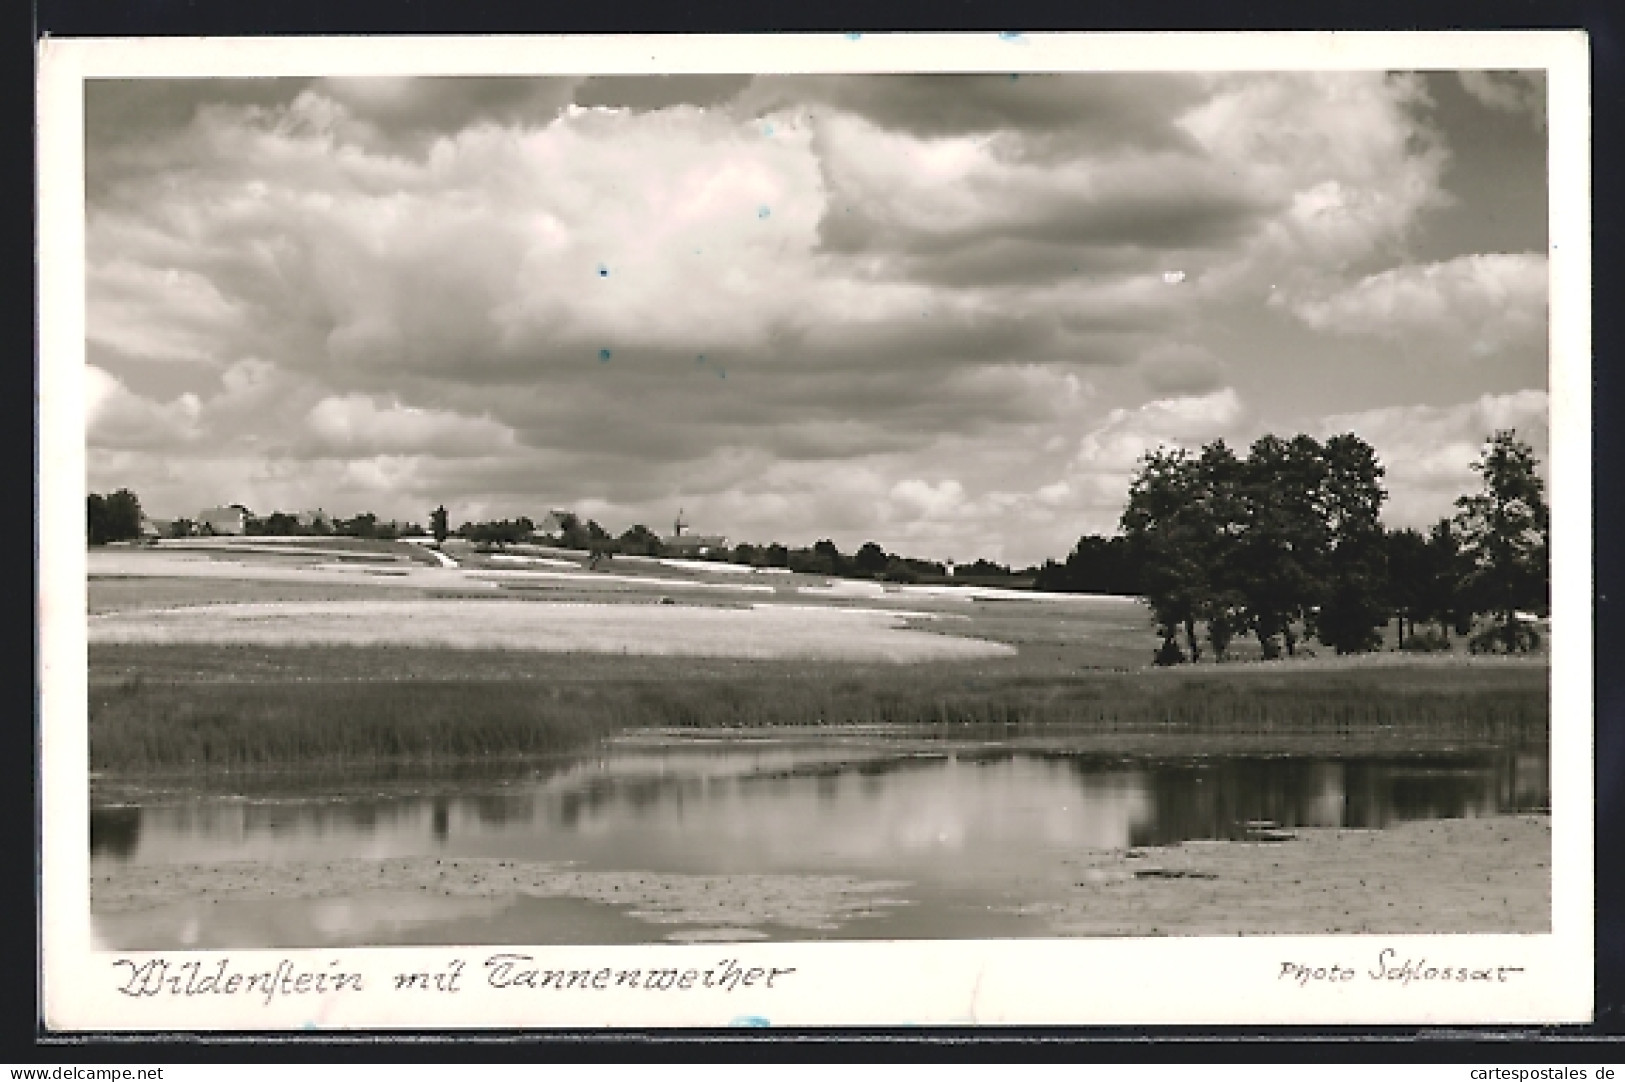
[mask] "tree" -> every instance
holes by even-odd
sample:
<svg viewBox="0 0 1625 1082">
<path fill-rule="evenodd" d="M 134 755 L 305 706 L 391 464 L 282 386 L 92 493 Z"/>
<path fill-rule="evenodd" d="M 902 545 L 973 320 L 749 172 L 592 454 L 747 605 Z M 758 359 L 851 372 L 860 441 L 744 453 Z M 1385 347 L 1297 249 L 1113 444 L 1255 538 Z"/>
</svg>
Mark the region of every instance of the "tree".
<svg viewBox="0 0 1625 1082">
<path fill-rule="evenodd" d="M 1381 630 L 1390 616 L 1385 595 L 1388 577 L 1386 539 L 1379 515 L 1387 493 L 1380 484 L 1385 472 L 1370 445 L 1351 433 L 1330 437 L 1321 447 L 1322 483 L 1319 502 L 1326 529 L 1326 549 L 1313 624 L 1318 639 L 1342 655 L 1381 648 Z"/>
<path fill-rule="evenodd" d="M 836 575 L 842 574 L 846 567 L 846 559 L 832 540 L 822 539 L 815 543 L 812 549 L 813 565 L 818 572 Z"/>
<path fill-rule="evenodd" d="M 431 532 L 437 544 L 443 543 L 449 535 L 449 518 L 447 510 L 442 503 L 431 514 Z"/>
<path fill-rule="evenodd" d="M 888 555 L 880 545 L 872 541 L 864 543 L 854 555 L 852 565 L 854 570 L 865 575 L 877 575 L 885 572 L 888 562 Z"/>
<path fill-rule="evenodd" d="M 245 532 L 250 535 L 271 536 L 292 536 L 302 532 L 296 517 L 282 512 L 275 512 L 263 519 L 257 518 L 249 519 L 245 524 Z"/>
<path fill-rule="evenodd" d="M 458 528 L 457 533 L 471 542 L 487 544 L 502 544 L 523 542 L 529 539 L 534 531 L 534 523 L 527 517 L 522 516 L 512 520 L 498 520 L 486 522 L 466 522 Z"/>
<path fill-rule="evenodd" d="M 653 556 L 661 555 L 662 547 L 660 540 L 656 534 L 643 524 L 635 524 L 623 533 L 618 540 L 621 553 L 632 555 Z"/>
<path fill-rule="evenodd" d="M 910 566 L 909 562 L 896 556 L 888 556 L 886 567 L 881 576 L 887 581 L 905 584 L 913 584 L 919 581 L 919 572 Z"/>
<path fill-rule="evenodd" d="M 87 495 L 87 537 L 90 544 L 103 544 L 114 541 L 133 540 L 141 536 L 142 513 L 138 497 L 130 489 L 122 488 L 108 495 L 91 494 Z"/>
<path fill-rule="evenodd" d="M 559 543 L 561 547 L 581 550 L 590 549 L 593 541 L 592 535 L 585 524 L 573 513 L 564 513 L 560 518 Z"/>
<path fill-rule="evenodd" d="M 1197 494 L 1200 466 L 1186 450 L 1159 448 L 1142 456 L 1120 524 L 1141 568 L 1144 595 L 1163 643 L 1156 656 L 1159 664 L 1175 663 L 1186 659 L 1176 640 L 1183 629 L 1192 662 L 1200 659 L 1200 648 L 1195 633 L 1195 623 L 1208 586 L 1206 568 L 1201 558 L 1202 524 Z"/>
<path fill-rule="evenodd" d="M 87 538 L 90 545 L 104 545 L 110 539 L 105 497 L 96 493 L 89 493 L 87 497 L 86 519 L 87 525 Z"/>
<path fill-rule="evenodd" d="M 1435 558 L 1428 537 L 1417 530 L 1408 528 L 1386 533 L 1385 543 L 1388 571 L 1388 601 L 1398 622 L 1399 647 L 1403 649 L 1408 634 L 1413 635 L 1416 621 L 1429 619 L 1431 612 L 1429 605 L 1432 596 Z"/>
<path fill-rule="evenodd" d="M 1487 440 L 1480 458 L 1471 468 L 1482 477 L 1483 491 L 1457 499 L 1454 523 L 1465 561 L 1469 564 L 1468 587 L 1474 611 L 1492 615 L 1496 625 L 1472 642 L 1473 649 L 1491 649 L 1510 653 L 1528 650 L 1535 644 L 1532 633 L 1521 625 L 1516 612 L 1524 606 L 1543 612 L 1549 607 L 1549 514 L 1533 448 L 1516 438 L 1515 430 L 1499 430 Z"/>
<path fill-rule="evenodd" d="M 1196 613 L 1207 623 L 1207 637 L 1217 662 L 1227 660 L 1230 642 L 1249 627 L 1245 596 L 1237 570 L 1236 551 L 1246 528 L 1246 507 L 1241 490 L 1246 466 L 1221 438 L 1204 447 L 1198 461 L 1199 484 L 1193 513 L 1201 547 L 1199 558 L 1204 568 L 1205 588 L 1197 598 Z"/>
<path fill-rule="evenodd" d="M 1033 588 L 1044 591 L 1074 592 L 1131 596 L 1140 594 L 1140 573 L 1127 538 L 1121 535 L 1112 536 L 1086 535 L 1079 539 L 1064 564 L 1050 560 L 1037 570 Z"/>
<path fill-rule="evenodd" d="M 342 535 L 346 535 L 364 539 L 371 539 L 376 537 L 378 530 L 377 516 L 369 511 L 355 515 L 351 520 L 336 522 L 336 531 Z"/>
<path fill-rule="evenodd" d="M 1452 628 L 1457 634 L 1471 634 L 1473 614 L 1466 586 L 1471 569 L 1469 561 L 1463 552 L 1451 519 L 1445 518 L 1437 522 L 1429 531 L 1427 590 L 1423 606 L 1424 618 L 1438 623 L 1443 637 L 1447 639 Z"/>
<path fill-rule="evenodd" d="M 1294 625 L 1305 620 L 1319 600 L 1330 539 L 1324 488 L 1327 467 L 1322 448 L 1313 438 L 1302 434 L 1289 441 L 1268 434 L 1255 441 L 1238 475 L 1242 525 L 1226 563 L 1245 602 L 1244 625 L 1254 631 L 1265 659 L 1279 658 L 1283 642 L 1288 656 L 1294 655 L 1298 636 Z"/>
<path fill-rule="evenodd" d="M 1012 574 L 1011 567 L 980 557 L 970 563 L 958 565 L 955 572 L 955 578 L 973 582 L 980 580 L 996 582 L 1002 579 L 1010 578 Z"/>
</svg>

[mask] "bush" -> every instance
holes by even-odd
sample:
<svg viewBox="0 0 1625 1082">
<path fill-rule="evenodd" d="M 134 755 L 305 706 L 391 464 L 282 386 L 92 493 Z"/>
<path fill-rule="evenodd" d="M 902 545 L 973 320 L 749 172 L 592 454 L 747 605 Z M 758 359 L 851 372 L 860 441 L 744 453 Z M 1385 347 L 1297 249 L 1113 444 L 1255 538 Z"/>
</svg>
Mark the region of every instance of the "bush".
<svg viewBox="0 0 1625 1082">
<path fill-rule="evenodd" d="M 1173 639 L 1166 639 L 1154 656 L 1154 664 L 1158 666 L 1171 666 L 1184 663 L 1186 659 L 1184 652 Z"/>
<path fill-rule="evenodd" d="M 1414 631 L 1399 649 L 1408 652 L 1428 653 L 1452 651 L 1453 646 L 1448 637 L 1434 629 L 1425 629 L 1421 631 Z"/>
<path fill-rule="evenodd" d="M 1538 649 L 1541 643 L 1541 637 L 1536 629 L 1523 621 L 1516 621 L 1515 626 L 1515 641 L 1512 649 L 1508 651 L 1504 625 L 1494 624 L 1473 635 L 1469 641 L 1469 651 L 1474 654 L 1526 653 Z"/>
</svg>

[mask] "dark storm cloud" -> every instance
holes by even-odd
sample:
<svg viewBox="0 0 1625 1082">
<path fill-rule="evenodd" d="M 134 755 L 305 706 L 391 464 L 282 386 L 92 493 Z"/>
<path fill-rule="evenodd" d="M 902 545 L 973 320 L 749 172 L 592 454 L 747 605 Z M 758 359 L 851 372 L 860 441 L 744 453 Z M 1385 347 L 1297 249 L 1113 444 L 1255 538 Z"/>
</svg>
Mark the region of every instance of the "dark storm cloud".
<svg viewBox="0 0 1625 1082">
<path fill-rule="evenodd" d="M 702 459 L 721 448 L 750 448 L 765 461 L 815 461 L 920 450 L 943 435 L 973 437 L 1052 418 L 1065 393 L 1065 383 L 1034 366 L 981 365 L 923 373 L 890 365 L 839 369 L 782 357 L 769 362 L 724 353 L 697 361 L 694 356 L 635 350 L 548 371 L 546 381 L 516 382 L 497 397 L 478 385 L 421 374 L 412 381 L 393 380 L 393 389 L 407 403 L 428 403 L 464 415 L 482 412 L 513 430 L 520 445 L 590 457 L 602 470 L 591 475 L 572 475 L 572 481 L 593 483 L 612 499 L 627 499 L 619 481 L 646 470 Z"/>
<path fill-rule="evenodd" d="M 200 110 L 208 107 L 276 109 L 287 105 L 312 82 L 304 78 L 223 78 L 167 79 L 86 79 L 84 86 L 87 203 L 93 204 L 105 197 L 113 183 L 131 169 L 174 169 L 173 142 L 193 122 Z"/>
<path fill-rule="evenodd" d="M 711 106 L 730 100 L 751 82 L 751 75 L 663 75 L 659 76 L 595 76 L 584 79 L 574 91 L 574 104 L 585 107 L 627 108 L 635 112 L 647 112 L 680 105 Z"/>
<path fill-rule="evenodd" d="M 1153 347 L 1141 359 L 1140 370 L 1148 385 L 1161 395 L 1200 395 L 1217 390 L 1226 384 L 1227 370 L 1222 361 L 1205 347 L 1186 343 L 1166 342 Z"/>
<path fill-rule="evenodd" d="M 1027 191 L 1012 185 L 1008 198 L 996 198 L 1004 193 L 987 192 L 984 212 L 952 221 L 903 218 L 877 204 L 873 194 L 830 167 L 832 198 L 818 229 L 821 249 L 832 254 L 890 252 L 934 259 L 958 253 L 968 246 L 1017 240 L 1049 245 L 1072 245 L 1081 250 L 1130 246 L 1145 249 L 1219 248 L 1245 237 L 1281 208 L 1280 202 L 1190 158 L 1169 159 L 1164 167 L 1138 167 L 1104 179 L 1088 189 L 1054 187 Z"/>
<path fill-rule="evenodd" d="M 352 117 L 375 128 L 387 141 L 417 145 L 434 136 L 452 135 L 476 123 L 538 127 L 550 122 L 569 102 L 576 80 L 570 78 L 439 76 L 414 78 L 324 78 L 312 86 L 312 91 L 343 105 Z"/>
<path fill-rule="evenodd" d="M 497 388 L 521 389 L 540 380 L 571 385 L 588 378 L 595 387 L 623 380 L 622 392 L 641 402 L 657 387 L 735 387 L 742 379 L 767 380 L 750 386 L 774 402 L 796 402 L 795 393 L 826 379 L 833 389 L 869 380 L 864 393 L 837 396 L 833 409 L 860 409 L 887 393 L 876 380 L 876 372 L 890 373 L 891 387 L 908 397 L 916 385 L 938 384 L 999 361 L 1029 360 L 1116 365 L 1126 360 L 1115 336 L 1144 333 L 1169 318 L 1164 306 L 1150 301 L 1069 299 L 1044 306 L 1017 297 L 1005 312 L 996 303 L 966 310 L 926 299 L 918 308 L 884 319 L 838 321 L 787 316 L 769 320 L 753 343 L 717 346 L 705 339 L 703 326 L 689 332 L 689 342 L 656 346 L 623 340 L 618 334 L 539 326 L 508 336 L 494 334 L 488 316 L 490 300 L 470 291 L 456 304 L 440 308 L 391 303 L 392 325 L 375 328 L 372 320 L 344 324 L 327 336 L 325 348 L 294 363 L 315 371 L 331 386 L 378 392 L 418 379 L 470 389 L 488 403 Z M 719 395 L 747 411 L 761 409 L 760 402 Z M 572 403 L 578 387 L 558 397 Z M 378 286 L 398 298 L 386 281 Z M 818 408 L 817 398 L 799 405 Z"/>
<path fill-rule="evenodd" d="M 760 76 L 739 98 L 740 107 L 761 114 L 785 109 L 829 107 L 859 115 L 879 127 L 929 137 L 996 131 L 1049 132 L 1067 131 L 1085 136 L 1096 149 L 1121 146 L 1182 147 L 1190 140 L 1170 122 L 1181 109 L 1198 101 L 1203 91 L 1201 80 L 1175 76 L 1102 74 L 944 74 L 936 75 Z"/>
<path fill-rule="evenodd" d="M 121 143 L 139 143 L 189 125 L 201 106 L 266 107 L 284 106 L 313 82 L 308 78 L 260 78 L 130 79 L 88 79 L 85 83 L 85 132 L 87 149 L 94 150 Z"/>
<path fill-rule="evenodd" d="M 1130 244 L 1081 244 L 1040 238 L 991 236 L 941 252 L 880 255 L 874 262 L 873 276 L 965 289 L 1012 287 L 1068 282 L 1084 286 L 1106 285 L 1127 276 L 1160 273 L 1171 266 L 1190 269 L 1210 258 L 1206 252 L 1177 248 L 1156 249 Z M 1114 329 L 1098 323 L 1095 328 L 1104 331 Z"/>
</svg>

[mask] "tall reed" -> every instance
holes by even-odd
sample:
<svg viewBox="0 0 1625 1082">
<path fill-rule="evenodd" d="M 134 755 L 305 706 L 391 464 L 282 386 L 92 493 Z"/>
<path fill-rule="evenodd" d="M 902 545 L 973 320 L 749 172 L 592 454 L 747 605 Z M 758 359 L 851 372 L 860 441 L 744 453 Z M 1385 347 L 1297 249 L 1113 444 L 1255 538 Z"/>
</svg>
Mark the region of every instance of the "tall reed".
<svg viewBox="0 0 1625 1082">
<path fill-rule="evenodd" d="M 1465 674 L 1443 669 L 1255 672 L 1101 673 L 1062 676 L 986 673 L 942 665 L 905 668 L 752 664 L 708 669 L 668 665 L 549 664 L 533 672 L 397 674 L 381 679 L 342 678 L 285 661 L 244 680 L 126 675 L 92 681 L 89 706 L 91 768 L 104 771 L 250 767 L 292 763 L 433 762 L 543 754 L 566 750 L 630 728 L 916 725 L 948 730 L 960 727 L 1202 735 L 1348 737 L 1506 742 L 1544 740 L 1549 725 L 1546 669 L 1532 667 Z"/>
</svg>

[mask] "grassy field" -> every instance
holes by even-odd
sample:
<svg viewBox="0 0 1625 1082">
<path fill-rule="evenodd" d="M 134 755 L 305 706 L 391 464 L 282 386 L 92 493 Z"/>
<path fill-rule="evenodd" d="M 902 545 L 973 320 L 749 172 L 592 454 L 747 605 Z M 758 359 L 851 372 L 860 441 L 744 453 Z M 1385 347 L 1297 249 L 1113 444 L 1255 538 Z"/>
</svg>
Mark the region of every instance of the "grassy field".
<svg viewBox="0 0 1625 1082">
<path fill-rule="evenodd" d="M 1397 749 L 1421 743 L 1544 740 L 1549 667 L 1542 661 L 1386 654 L 1369 658 L 1146 669 L 1155 642 L 1142 606 L 1117 598 L 999 599 L 896 589 L 829 593 L 823 578 L 712 573 L 661 564 L 616 566 L 614 577 L 553 572 L 541 577 L 426 565 L 419 556 L 370 546 L 365 565 L 335 567 L 334 551 L 264 553 L 221 545 L 213 552 L 125 551 L 91 554 L 89 710 L 92 769 L 103 772 L 243 768 L 296 763 L 422 762 L 530 755 L 561 750 L 631 727 L 891 724 L 1189 735 L 1206 743 L 1226 737 L 1384 740 Z M 672 586 L 725 579 L 769 586 L 772 593 Z M 396 565 L 376 575 L 377 557 Z"/>
<path fill-rule="evenodd" d="M 358 598 L 344 601 L 241 603 L 127 612 L 91 617 L 90 640 L 96 643 L 431 646 L 445 649 L 799 660 L 883 660 L 895 663 L 1015 654 L 1012 646 L 982 639 L 934 634 L 904 627 L 905 615 L 874 610 L 777 606 L 726 608 L 651 604 L 529 603 L 504 599 L 430 599 Z"/>
</svg>

